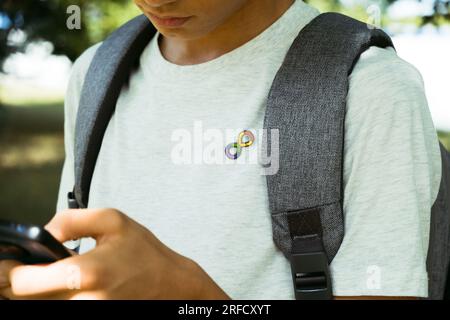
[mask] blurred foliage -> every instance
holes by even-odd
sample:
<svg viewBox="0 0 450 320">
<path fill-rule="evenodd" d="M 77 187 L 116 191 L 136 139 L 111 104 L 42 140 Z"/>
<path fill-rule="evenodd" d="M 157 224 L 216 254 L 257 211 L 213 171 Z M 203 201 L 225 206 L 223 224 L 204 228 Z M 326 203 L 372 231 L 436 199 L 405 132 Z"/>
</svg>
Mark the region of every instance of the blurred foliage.
<svg viewBox="0 0 450 320">
<path fill-rule="evenodd" d="M 363 21 L 369 21 L 369 13 L 368 9 L 371 5 L 375 5 L 379 7 L 381 11 L 380 13 L 384 14 L 389 6 L 401 0 L 347 0 L 345 6 L 343 5 L 341 0 L 303 0 L 306 2 L 316 7 L 322 12 L 326 12 L 330 11 L 339 12 L 353 17 Z M 433 9 L 431 14 L 415 17 L 403 18 L 397 22 L 410 23 L 421 27 L 427 24 L 431 24 L 435 26 L 450 22 L 450 0 L 433 0 Z M 386 15 L 382 15 L 381 20 L 381 26 L 387 26 L 390 22 Z M 417 2 L 423 2 L 423 0 L 414 0 Z"/>
<path fill-rule="evenodd" d="M 70 0 L 0 0 L 0 14 L 3 22 L 0 26 L 0 63 L 10 54 L 24 49 L 27 43 L 39 40 L 50 41 L 54 47 L 54 54 L 65 54 L 72 60 L 76 59 L 87 47 L 101 40 L 115 28 L 140 13 L 132 0 L 110 0 L 106 1 Z M 78 5 L 81 9 L 81 28 L 68 31 L 66 23 L 69 16 L 66 9 L 72 5 Z M 10 41 L 15 38 L 20 40 Z"/>
<path fill-rule="evenodd" d="M 438 132 L 438 133 L 440 140 L 445 147 L 450 151 L 450 132 Z"/>
<path fill-rule="evenodd" d="M 432 13 L 427 15 L 422 16 L 420 24 L 423 25 L 430 23 L 437 26 L 438 25 L 444 21 L 449 21 L 450 19 L 450 0 L 434 0 Z M 388 5 L 389 5 L 397 1 L 398 0 L 385 0 Z"/>
<path fill-rule="evenodd" d="M 10 54 L 24 49 L 27 43 L 38 40 L 50 41 L 54 46 L 54 54 L 65 54 L 72 60 L 76 59 L 86 48 L 101 40 L 115 28 L 139 13 L 138 9 L 131 0 L 102 0 L 98 1 L 86 0 L 0 0 L 0 50 L 0 64 Z M 305 0 L 309 3 L 317 7 L 322 11 L 336 11 L 348 14 L 360 19 L 364 19 L 368 16 L 367 9 L 372 3 L 378 5 L 384 10 L 389 5 L 399 0 L 363 0 L 353 1 L 350 5 L 342 6 L 340 0 Z M 434 0 L 434 11 L 432 15 L 420 17 L 416 23 L 422 24 L 429 23 L 438 24 L 442 21 L 450 21 L 450 0 Z M 81 29 L 68 31 L 65 23 L 68 17 L 67 8 L 71 5 L 78 5 L 81 9 Z M 10 41 L 14 37 L 17 41 Z"/>
</svg>

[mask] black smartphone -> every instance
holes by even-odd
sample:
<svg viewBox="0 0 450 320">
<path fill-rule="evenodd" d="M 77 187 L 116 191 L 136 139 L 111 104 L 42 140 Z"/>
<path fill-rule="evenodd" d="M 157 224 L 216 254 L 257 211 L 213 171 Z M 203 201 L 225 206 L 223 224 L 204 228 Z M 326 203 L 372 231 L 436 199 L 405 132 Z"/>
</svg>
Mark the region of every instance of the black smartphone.
<svg viewBox="0 0 450 320">
<path fill-rule="evenodd" d="M 40 264 L 51 263 L 71 256 L 69 250 L 41 226 L 24 224 L 0 220 L 0 260 L 14 260 L 19 261 L 25 264 Z"/>
</svg>

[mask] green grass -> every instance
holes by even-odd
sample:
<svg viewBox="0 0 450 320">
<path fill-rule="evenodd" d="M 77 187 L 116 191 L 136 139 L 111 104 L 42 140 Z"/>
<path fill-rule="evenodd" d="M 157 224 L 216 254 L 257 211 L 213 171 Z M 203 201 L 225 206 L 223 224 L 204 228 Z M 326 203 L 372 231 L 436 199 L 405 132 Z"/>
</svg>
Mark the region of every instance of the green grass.
<svg viewBox="0 0 450 320">
<path fill-rule="evenodd" d="M 1 169 L 0 178 L 2 182 L 0 184 L 0 207 L 1 208 L 0 218 L 14 221 L 39 224 L 45 224 L 54 215 L 56 206 L 57 197 L 59 186 L 59 178 L 62 168 L 62 162 L 56 162 L 39 166 L 23 167 L 15 168 Z"/>
<path fill-rule="evenodd" d="M 61 104 L 64 99 L 64 91 L 56 91 L 52 89 L 44 89 L 21 83 L 10 83 L 8 84 L 0 82 L 0 100 L 3 105 L 8 105 L 18 107 L 35 107 L 58 104 Z"/>
<path fill-rule="evenodd" d="M 0 219 L 5 219 L 23 222 L 42 224 L 48 221 L 55 213 L 59 181 L 63 163 L 64 153 L 63 130 L 63 108 L 62 104 L 46 105 L 39 104 L 26 107 L 18 107 L 6 106 L 0 107 Z"/>
</svg>

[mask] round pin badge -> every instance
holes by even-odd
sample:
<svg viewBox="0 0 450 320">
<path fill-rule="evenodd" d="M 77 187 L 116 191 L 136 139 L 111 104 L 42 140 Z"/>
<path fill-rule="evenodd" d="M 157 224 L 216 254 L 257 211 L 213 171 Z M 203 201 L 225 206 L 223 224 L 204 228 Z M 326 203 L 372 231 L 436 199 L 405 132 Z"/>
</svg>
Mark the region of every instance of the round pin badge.
<svg viewBox="0 0 450 320">
<path fill-rule="evenodd" d="M 241 132 L 238 137 L 238 141 L 237 143 L 242 147 L 249 147 L 254 143 L 255 139 L 255 138 L 254 134 L 251 131 L 245 130 Z"/>
<path fill-rule="evenodd" d="M 229 159 L 234 160 L 238 159 L 240 156 L 242 152 L 242 149 L 240 145 L 236 142 L 235 142 L 227 145 L 225 149 L 225 154 Z"/>
</svg>

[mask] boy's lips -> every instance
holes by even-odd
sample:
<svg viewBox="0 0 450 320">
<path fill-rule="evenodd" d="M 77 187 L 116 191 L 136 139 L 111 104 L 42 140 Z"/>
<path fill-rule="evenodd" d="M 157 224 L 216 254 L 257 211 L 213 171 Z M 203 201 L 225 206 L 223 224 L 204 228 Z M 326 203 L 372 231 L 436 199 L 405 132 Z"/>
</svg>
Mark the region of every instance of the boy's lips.
<svg viewBox="0 0 450 320">
<path fill-rule="evenodd" d="M 158 25 L 160 26 L 169 27 L 179 27 L 186 23 L 191 17 L 171 17 L 169 16 L 165 17 L 161 17 L 151 13 L 148 13 L 153 21 L 154 22 Z"/>
</svg>

